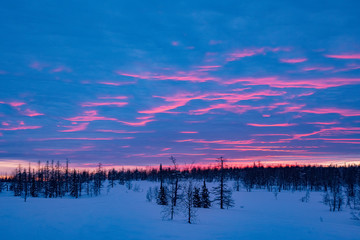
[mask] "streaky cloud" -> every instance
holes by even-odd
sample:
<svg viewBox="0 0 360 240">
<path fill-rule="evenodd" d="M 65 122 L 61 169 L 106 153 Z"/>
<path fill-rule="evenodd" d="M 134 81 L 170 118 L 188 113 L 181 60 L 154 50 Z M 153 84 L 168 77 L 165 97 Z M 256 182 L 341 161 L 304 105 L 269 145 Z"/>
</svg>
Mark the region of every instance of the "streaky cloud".
<svg viewBox="0 0 360 240">
<path fill-rule="evenodd" d="M 347 85 L 360 84 L 360 78 L 331 78 L 309 79 L 279 79 L 279 77 L 266 77 L 264 78 L 241 78 L 229 80 L 224 82 L 226 84 L 230 84 L 241 83 L 246 86 L 266 85 L 277 88 L 305 88 L 324 89 L 332 87 L 337 87 Z"/>
<path fill-rule="evenodd" d="M 360 53 L 353 53 L 349 54 L 328 54 L 324 56 L 328 58 L 344 59 L 360 59 Z"/>
<path fill-rule="evenodd" d="M 63 130 L 57 130 L 60 132 L 73 132 L 82 131 L 86 129 L 89 124 L 90 123 L 85 122 L 83 123 L 67 126 L 62 126 L 69 129 Z"/>
<path fill-rule="evenodd" d="M 156 121 L 155 119 L 148 119 L 146 120 L 145 120 L 137 122 L 136 122 L 120 121 L 120 120 L 117 122 L 123 123 L 123 124 L 131 126 L 136 127 L 144 126 L 151 122 Z"/>
<path fill-rule="evenodd" d="M 279 60 L 281 61 L 279 62 L 293 64 L 300 63 L 304 62 L 308 60 L 307 58 L 283 58 Z"/>
<path fill-rule="evenodd" d="M 275 52 L 284 51 L 288 51 L 291 49 L 284 47 L 278 47 L 274 48 L 270 47 L 263 47 L 259 48 L 250 48 L 239 50 L 233 51 L 235 52 L 230 53 L 226 59 L 227 62 L 235 61 L 242 58 L 249 57 L 261 54 L 265 55 L 268 52 Z"/>
<path fill-rule="evenodd" d="M 247 125 L 257 127 L 283 127 L 296 126 L 299 124 L 291 123 L 287 123 L 271 124 L 263 124 L 251 123 L 247 123 Z"/>
<path fill-rule="evenodd" d="M 63 118 L 66 120 L 75 122 L 80 121 L 87 121 L 85 122 L 92 121 L 100 121 L 98 120 L 105 121 L 118 121 L 118 119 L 114 118 L 110 118 L 106 117 L 98 116 L 98 112 L 96 110 L 93 110 L 89 111 L 85 111 L 83 115 L 70 118 Z"/>
<path fill-rule="evenodd" d="M 1 131 L 10 131 L 25 130 L 38 129 L 43 127 L 41 126 L 14 126 L 16 127 L 12 127 L 0 128 Z"/>
<path fill-rule="evenodd" d="M 33 110 L 28 109 L 22 110 L 24 111 L 20 110 L 18 111 L 23 115 L 31 117 L 39 116 L 43 116 L 44 115 L 43 113 L 39 113 Z"/>
<path fill-rule="evenodd" d="M 125 102 L 84 102 L 86 103 L 81 103 L 81 106 L 84 107 L 90 107 L 107 106 L 111 106 L 122 107 L 127 105 L 129 103 Z"/>
</svg>

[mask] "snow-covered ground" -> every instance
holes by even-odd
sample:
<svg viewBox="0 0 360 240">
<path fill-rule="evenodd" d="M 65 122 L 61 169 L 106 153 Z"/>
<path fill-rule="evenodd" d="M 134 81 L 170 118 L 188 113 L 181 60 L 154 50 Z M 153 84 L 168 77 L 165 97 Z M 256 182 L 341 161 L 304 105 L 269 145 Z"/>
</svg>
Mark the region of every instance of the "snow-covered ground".
<svg viewBox="0 0 360 240">
<path fill-rule="evenodd" d="M 174 221 L 163 221 L 161 215 L 161 206 L 146 201 L 146 192 L 149 186 L 155 186 L 155 183 L 145 182 L 133 182 L 140 185 L 140 192 L 128 191 L 125 186 L 117 186 L 108 193 L 104 189 L 100 197 L 73 199 L 67 198 L 59 199 L 29 198 L 26 203 L 22 198 L 12 196 L 6 192 L 0 194 L 0 240 L 35 239 L 61 240 L 66 239 L 102 239 L 106 240 L 121 239 L 258 239 L 281 239 L 332 240 L 360 239 L 360 221 L 351 219 L 350 210 L 346 208 L 340 212 L 330 212 L 327 207 L 320 202 L 322 198 L 321 193 L 311 193 L 309 203 L 300 202 L 300 198 L 304 196 L 305 192 L 282 192 L 275 198 L 274 194 L 266 191 L 257 191 L 247 192 L 243 190 L 239 192 L 232 192 L 236 207 L 226 210 L 220 210 L 217 205 L 209 209 L 198 209 L 196 224 L 187 224 L 184 216 L 180 213 L 176 216 Z"/>
</svg>

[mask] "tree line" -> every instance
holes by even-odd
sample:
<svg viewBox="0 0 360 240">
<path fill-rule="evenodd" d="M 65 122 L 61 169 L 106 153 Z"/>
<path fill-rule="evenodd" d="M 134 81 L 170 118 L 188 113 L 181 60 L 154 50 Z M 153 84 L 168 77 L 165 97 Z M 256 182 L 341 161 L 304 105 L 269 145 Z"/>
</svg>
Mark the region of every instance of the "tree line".
<svg viewBox="0 0 360 240">
<path fill-rule="evenodd" d="M 245 167 L 224 166 L 224 159 L 220 158 L 218 167 L 190 167 L 186 169 L 179 169 L 175 157 L 171 157 L 172 167 L 162 167 L 144 170 L 139 169 L 129 170 L 122 169 L 118 170 L 114 169 L 106 170 L 99 164 L 96 170 L 86 170 L 70 169 L 68 160 L 63 164 L 53 161 L 42 164 L 38 163 L 36 168 L 18 166 L 14 174 L 0 179 L 0 191 L 12 191 L 15 196 L 23 197 L 25 201 L 30 197 L 58 198 L 65 197 L 79 198 L 84 195 L 89 196 L 96 196 L 101 194 L 105 181 L 109 189 L 118 184 L 125 185 L 130 189 L 132 181 L 145 180 L 159 182 L 159 187 L 156 193 L 156 201 L 159 205 L 166 206 L 170 220 L 175 216 L 179 199 L 188 196 L 188 205 L 199 207 L 210 207 L 212 203 L 216 203 L 222 208 L 232 207 L 231 191 L 238 191 L 242 188 L 249 192 L 255 189 L 265 189 L 276 194 L 282 191 L 306 191 L 307 195 L 302 200 L 307 201 L 310 191 L 320 191 L 324 193 L 324 203 L 328 205 L 330 211 L 340 211 L 344 205 L 354 209 L 360 209 L 360 167 L 356 165 L 346 166 L 269 166 L 265 167 L 260 163 L 255 163 L 251 166 Z M 205 184 L 212 182 L 216 183 L 216 187 L 210 191 Z M 202 195 L 213 195 L 212 199 L 202 200 Z M 229 187 L 225 182 L 232 181 L 233 186 Z M 203 182 L 202 186 L 196 186 L 195 182 Z"/>
</svg>

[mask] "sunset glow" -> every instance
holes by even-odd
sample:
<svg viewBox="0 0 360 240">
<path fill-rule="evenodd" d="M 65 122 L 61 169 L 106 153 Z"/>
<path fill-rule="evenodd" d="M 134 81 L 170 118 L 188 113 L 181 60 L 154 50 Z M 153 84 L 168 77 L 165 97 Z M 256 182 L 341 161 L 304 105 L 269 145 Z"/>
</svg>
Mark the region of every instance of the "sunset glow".
<svg viewBox="0 0 360 240">
<path fill-rule="evenodd" d="M 100 162 L 106 167 L 143 168 L 170 164 L 169 157 L 174 154 L 182 167 L 192 163 L 197 166 L 211 165 L 220 156 L 227 157 L 229 166 L 244 166 L 259 162 L 270 165 L 283 164 L 360 164 L 360 41 L 358 3 L 352 9 L 334 1 L 326 5 L 309 1 L 270 2 L 263 1 L 255 8 L 233 1 L 216 5 L 201 1 L 190 6 L 173 1 L 156 4 L 144 1 L 140 6 L 135 3 L 119 1 L 109 5 L 93 2 L 52 5 L 43 0 L 19 7 L 10 2 L 2 4 L 0 50 L 0 175 L 20 165 L 53 160 L 63 162 L 69 159 L 73 167 L 86 168 L 95 167 Z M 274 13 L 269 22 L 269 11 Z M 62 21 L 54 20 L 63 15 Z M 49 15 L 55 17 L 49 22 Z"/>
</svg>

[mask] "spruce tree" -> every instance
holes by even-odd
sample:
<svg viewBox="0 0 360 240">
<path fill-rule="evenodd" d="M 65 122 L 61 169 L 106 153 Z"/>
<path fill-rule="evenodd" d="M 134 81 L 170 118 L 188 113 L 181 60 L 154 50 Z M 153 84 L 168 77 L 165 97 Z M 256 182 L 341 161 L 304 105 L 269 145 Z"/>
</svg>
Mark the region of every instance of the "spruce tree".
<svg viewBox="0 0 360 240">
<path fill-rule="evenodd" d="M 31 179 L 30 194 L 32 197 L 38 197 L 38 193 L 36 185 L 35 175 L 33 174 L 32 178 Z"/>
<path fill-rule="evenodd" d="M 202 207 L 202 203 L 200 193 L 200 189 L 196 187 L 194 188 L 193 199 L 193 207 L 197 208 L 201 208 Z"/>
<path fill-rule="evenodd" d="M 165 187 L 161 186 L 159 190 L 159 191 L 157 199 L 157 204 L 160 205 L 168 205 L 168 202 L 167 195 Z"/>
<path fill-rule="evenodd" d="M 78 198 L 79 196 L 78 182 L 78 178 L 76 170 L 73 171 L 72 179 L 70 187 L 70 195 L 73 197 Z"/>
<path fill-rule="evenodd" d="M 208 189 L 207 188 L 206 184 L 205 179 L 204 180 L 201 193 L 201 199 L 202 207 L 205 208 L 209 208 L 211 207 L 210 194 Z"/>
</svg>

